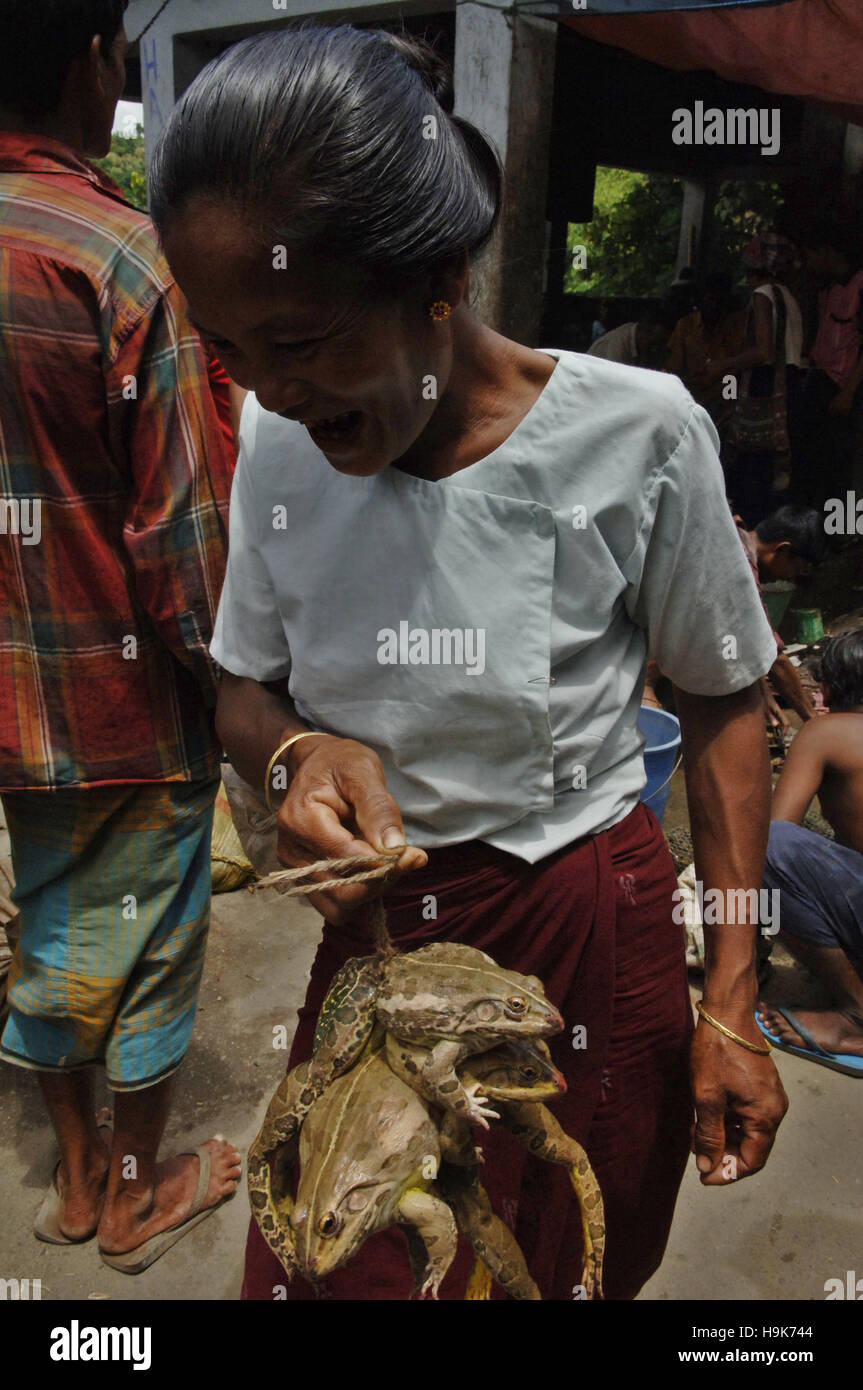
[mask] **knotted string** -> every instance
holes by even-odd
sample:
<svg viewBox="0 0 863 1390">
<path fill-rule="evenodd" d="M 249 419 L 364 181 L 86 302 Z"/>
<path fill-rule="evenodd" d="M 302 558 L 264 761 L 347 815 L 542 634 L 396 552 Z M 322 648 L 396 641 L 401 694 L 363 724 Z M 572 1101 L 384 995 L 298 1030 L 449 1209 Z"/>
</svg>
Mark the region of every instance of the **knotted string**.
<svg viewBox="0 0 863 1390">
<path fill-rule="evenodd" d="M 391 955 L 394 949 L 386 926 L 386 917 L 380 895 L 385 889 L 387 880 L 392 876 L 396 860 L 400 857 L 403 847 L 393 850 L 383 851 L 374 856 L 357 855 L 340 858 L 319 860 L 309 864 L 273 872 L 260 879 L 252 886 L 254 890 L 269 887 L 278 887 L 283 896 L 305 895 L 373 880 L 381 880 L 378 894 L 367 904 L 369 923 L 373 931 L 377 952 Z M 339 875 L 320 881 L 312 876 L 323 872 Z"/>
</svg>

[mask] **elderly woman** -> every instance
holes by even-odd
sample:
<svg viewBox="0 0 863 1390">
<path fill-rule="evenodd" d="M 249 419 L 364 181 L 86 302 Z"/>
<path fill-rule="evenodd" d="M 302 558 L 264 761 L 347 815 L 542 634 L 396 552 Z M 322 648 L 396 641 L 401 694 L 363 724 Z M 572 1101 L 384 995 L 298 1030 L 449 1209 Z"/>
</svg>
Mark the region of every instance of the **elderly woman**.
<svg viewBox="0 0 863 1390">
<path fill-rule="evenodd" d="M 675 379 L 568 352 L 531 349 L 491 331 L 469 305 L 470 263 L 492 234 L 500 201 L 499 165 L 482 135 L 452 113 L 450 80 L 432 51 L 408 39 L 346 27 L 289 29 L 244 41 L 207 67 L 176 107 L 150 176 L 153 214 L 194 319 L 236 382 L 248 389 L 231 509 L 230 563 L 212 649 L 224 672 L 217 719 L 226 750 L 244 778 L 281 796 L 278 853 L 287 866 L 403 845 L 400 880 L 386 894 L 389 929 L 402 950 L 440 939 L 482 947 L 505 966 L 541 976 L 567 1024 L 552 1050 L 570 1085 L 555 1114 L 588 1149 L 604 1192 L 608 1228 L 606 1296 L 629 1300 L 660 1263 L 691 1142 L 704 1183 L 717 1186 L 763 1166 L 786 1101 L 755 1021 L 754 924 L 709 926 L 705 1013 L 693 1035 L 672 864 L 655 816 L 638 800 L 644 777 L 637 718 L 648 640 L 675 685 L 686 742 L 690 806 L 700 878 L 719 890 L 760 887 L 769 814 L 769 783 L 757 682 L 775 660 L 775 646 L 724 499 L 712 425 Z M 491 1127 L 483 1176 L 494 1206 L 514 1230 L 545 1298 L 569 1299 L 580 1279 L 580 1216 L 563 1171 L 535 1160 Z M 289 1065 L 309 1056 L 315 1016 L 333 974 L 349 956 L 369 952 L 362 884 L 312 897 L 326 919 Z M 388 1231 L 327 1282 L 332 1298 L 408 1298 L 413 1283 L 402 1235 Z M 248 1244 L 244 1297 L 269 1299 L 286 1278 L 253 1225 Z M 442 1287 L 442 1297 L 463 1298 L 470 1253 L 462 1250 Z M 314 1296 L 297 1280 L 288 1297 Z"/>
</svg>

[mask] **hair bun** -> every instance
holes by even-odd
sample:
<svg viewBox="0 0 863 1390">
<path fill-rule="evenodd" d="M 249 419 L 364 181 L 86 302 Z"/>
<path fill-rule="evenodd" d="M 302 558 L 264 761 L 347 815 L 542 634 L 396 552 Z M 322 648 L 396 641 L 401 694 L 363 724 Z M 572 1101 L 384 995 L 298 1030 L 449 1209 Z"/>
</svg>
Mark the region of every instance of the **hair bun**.
<svg viewBox="0 0 863 1390">
<path fill-rule="evenodd" d="M 447 113 L 451 114 L 454 108 L 455 100 L 452 74 L 449 63 L 426 41 L 404 33 L 385 35 L 391 44 L 410 67 L 417 72 L 440 107 Z"/>
</svg>

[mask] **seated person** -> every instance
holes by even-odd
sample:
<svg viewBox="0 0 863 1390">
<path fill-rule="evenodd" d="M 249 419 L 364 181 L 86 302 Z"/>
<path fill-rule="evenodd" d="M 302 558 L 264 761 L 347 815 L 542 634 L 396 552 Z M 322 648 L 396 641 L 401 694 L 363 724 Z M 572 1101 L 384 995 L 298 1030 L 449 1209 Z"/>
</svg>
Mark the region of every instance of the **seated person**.
<svg viewBox="0 0 863 1390">
<path fill-rule="evenodd" d="M 822 691 L 830 713 L 803 726 L 792 744 L 774 794 L 764 887 L 779 890 L 780 941 L 830 989 L 834 1006 L 828 1010 L 794 1011 L 759 1003 L 758 1017 L 773 1035 L 791 1047 L 861 1058 L 863 1068 L 863 626 L 831 639 L 822 656 Z M 834 843 L 802 827 L 801 822 L 814 795 L 837 838 Z"/>
</svg>

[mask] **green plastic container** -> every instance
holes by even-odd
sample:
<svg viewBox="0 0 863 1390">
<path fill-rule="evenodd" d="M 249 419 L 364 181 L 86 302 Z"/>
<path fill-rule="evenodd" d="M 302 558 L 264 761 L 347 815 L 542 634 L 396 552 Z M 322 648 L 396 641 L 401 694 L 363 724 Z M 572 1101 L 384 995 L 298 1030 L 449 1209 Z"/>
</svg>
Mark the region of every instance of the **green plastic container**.
<svg viewBox="0 0 863 1390">
<path fill-rule="evenodd" d="M 761 585 L 761 593 L 772 627 L 777 630 L 783 619 L 795 589 L 795 585 L 788 581 L 777 580 Z"/>
<path fill-rule="evenodd" d="M 797 628 L 797 640 L 802 643 L 809 644 L 820 641 L 824 637 L 824 633 L 821 610 L 817 609 L 797 609 L 793 611 L 795 616 Z"/>
</svg>

